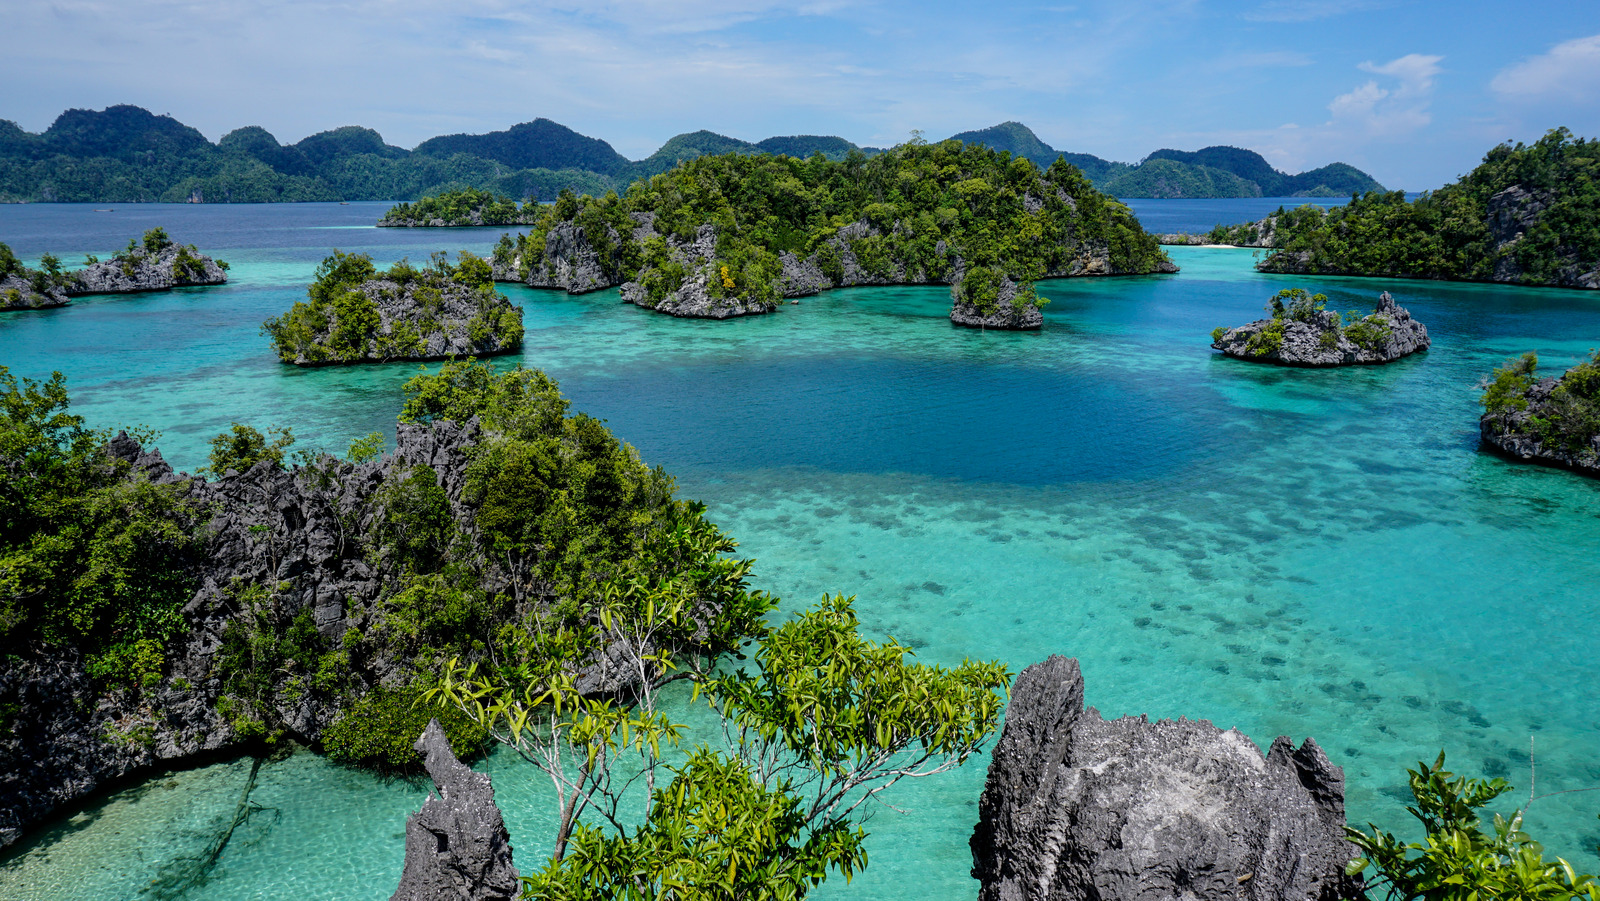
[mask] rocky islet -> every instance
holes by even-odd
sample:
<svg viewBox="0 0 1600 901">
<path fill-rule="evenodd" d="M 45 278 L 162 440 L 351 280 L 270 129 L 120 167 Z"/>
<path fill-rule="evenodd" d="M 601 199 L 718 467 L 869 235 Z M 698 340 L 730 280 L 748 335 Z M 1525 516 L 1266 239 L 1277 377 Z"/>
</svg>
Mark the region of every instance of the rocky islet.
<svg viewBox="0 0 1600 901">
<path fill-rule="evenodd" d="M 1408 310 L 1398 306 L 1387 291 L 1381 295 L 1373 313 L 1346 321 L 1338 312 L 1324 309 L 1325 295 L 1311 295 L 1302 289 L 1285 289 L 1267 304 L 1273 316 L 1241 326 L 1214 330 L 1212 346 L 1228 356 L 1249 361 L 1301 367 L 1329 367 L 1388 363 L 1430 347 L 1426 326 L 1412 318 Z"/>
</svg>

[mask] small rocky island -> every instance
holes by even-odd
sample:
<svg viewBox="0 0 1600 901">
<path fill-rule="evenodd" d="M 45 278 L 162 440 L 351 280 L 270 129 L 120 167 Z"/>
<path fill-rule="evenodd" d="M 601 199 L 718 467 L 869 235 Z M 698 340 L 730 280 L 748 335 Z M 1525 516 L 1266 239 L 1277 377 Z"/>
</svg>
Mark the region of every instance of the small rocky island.
<svg viewBox="0 0 1600 901">
<path fill-rule="evenodd" d="M 140 239 L 130 240 L 126 248 L 104 261 L 89 257 L 85 268 L 70 275 L 71 283 L 66 292 L 72 296 L 160 291 L 180 287 L 220 285 L 227 281 L 227 264 L 200 253 L 193 245 L 180 245 L 173 241 L 161 227 L 148 230 Z"/>
<path fill-rule="evenodd" d="M 469 187 L 422 198 L 414 203 L 402 202 L 393 207 L 376 223 L 378 227 L 468 227 L 530 225 L 537 221 L 542 211 L 538 204 L 531 201 L 520 206 L 512 199 Z"/>
<path fill-rule="evenodd" d="M 53 254 L 44 254 L 38 270 L 23 266 L 7 245 L 0 243 L 0 311 L 29 310 L 66 306 L 72 296 L 148 292 L 181 287 L 218 285 L 227 282 L 227 263 L 203 255 L 192 245 L 179 245 L 172 241 L 163 228 L 148 230 L 140 239 L 131 240 L 126 248 L 104 262 L 90 255 L 83 270 L 67 271 Z"/>
<path fill-rule="evenodd" d="M 974 267 L 953 283 L 951 288 L 952 306 L 949 318 L 954 325 L 982 329 L 1021 330 L 1039 330 L 1043 324 L 1042 308 L 1049 300 L 1040 297 L 1031 285 L 1019 285 L 1015 280 L 1001 276 L 981 267 Z"/>
<path fill-rule="evenodd" d="M 1284 289 L 1270 299 L 1267 307 L 1272 317 L 1234 328 L 1220 327 L 1212 332 L 1213 347 L 1234 358 L 1289 366 L 1320 367 L 1383 364 L 1430 347 L 1426 326 L 1412 319 L 1408 310 L 1397 306 L 1389 293 L 1383 292 L 1373 313 L 1363 316 L 1354 311 L 1344 314 L 1324 309 L 1328 298 L 1323 294 L 1312 295 L 1303 289 Z"/>
<path fill-rule="evenodd" d="M 380 273 L 368 255 L 336 252 L 319 265 L 306 301 L 298 302 L 287 312 L 264 323 L 262 331 L 271 337 L 275 351 L 283 362 L 311 366 L 402 361 L 426 361 L 462 357 L 482 357 L 515 352 L 522 346 L 522 311 L 495 290 L 490 263 L 463 251 L 454 266 L 439 252 L 426 267 L 417 267 L 404 260 Z"/>
<path fill-rule="evenodd" d="M 1480 430 L 1484 446 L 1513 459 L 1569 469 L 1586 475 L 1600 477 L 1600 352 L 1557 377 L 1537 378 L 1538 356 L 1530 352 L 1496 370 L 1485 386 Z"/>
<path fill-rule="evenodd" d="M 563 192 L 525 235 L 502 237 L 493 254 L 495 278 L 576 294 L 620 286 L 623 300 L 673 316 L 722 319 L 771 312 L 788 300 L 836 287 L 879 285 L 952 285 L 952 322 L 986 328 L 1037 328 L 1043 321 L 1032 282 L 1047 278 L 1175 273 L 1177 269 L 1125 205 L 1095 190 L 1083 173 L 1061 159 L 1043 171 L 1026 159 L 953 140 L 934 144 L 910 142 L 873 157 L 842 161 L 734 154 L 703 156 L 599 199 Z"/>
<path fill-rule="evenodd" d="M 994 750 L 971 844 L 980 901 L 1073 898 L 1125 901 L 1184 899 L 1191 901 L 1338 901 L 1362 896 L 1360 878 L 1346 876 L 1346 866 L 1357 852 L 1344 836 L 1344 774 L 1309 737 L 1297 749 L 1288 737 L 1278 736 L 1265 758 L 1248 736 L 1201 721 L 1125 717 L 1106 722 L 1095 708 L 1085 709 L 1083 680 L 1077 660 L 1054 656 L 1023 670 L 1012 687 L 1004 728 Z"/>
</svg>

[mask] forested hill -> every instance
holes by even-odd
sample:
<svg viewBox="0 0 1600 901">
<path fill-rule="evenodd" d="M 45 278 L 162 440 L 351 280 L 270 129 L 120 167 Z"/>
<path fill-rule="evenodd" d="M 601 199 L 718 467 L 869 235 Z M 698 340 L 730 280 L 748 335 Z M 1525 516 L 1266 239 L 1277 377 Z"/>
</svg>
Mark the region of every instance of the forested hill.
<svg viewBox="0 0 1600 901">
<path fill-rule="evenodd" d="M 362 200 L 409 200 L 467 186 L 515 198 L 553 199 L 563 188 L 596 196 L 666 171 L 681 162 L 706 155 L 771 153 L 807 158 L 818 152 L 836 161 L 856 151 L 872 157 L 881 151 L 834 136 L 792 135 L 751 142 L 703 130 L 677 135 L 646 159 L 630 162 L 609 144 L 543 118 L 481 135 L 456 134 L 431 138 L 410 150 L 389 144 L 373 129 L 346 125 L 285 145 L 260 126 L 233 130 L 216 143 L 170 116 L 157 116 L 137 106 L 120 105 L 102 111 L 68 110 L 41 134 L 28 133 L 11 121 L 0 120 L 0 201 L 119 202 L 149 201 L 242 202 Z M 1009 122 L 986 129 L 956 134 L 954 138 L 1027 158 L 1045 169 L 1060 156 L 1079 168 L 1097 189 L 1122 197 L 1215 197 L 1281 195 L 1339 195 L 1382 188 L 1362 172 L 1338 163 L 1295 176 L 1275 171 L 1257 153 L 1217 146 L 1192 153 L 1162 149 L 1139 165 L 1108 161 L 1089 154 L 1057 152 L 1021 123 Z"/>
</svg>

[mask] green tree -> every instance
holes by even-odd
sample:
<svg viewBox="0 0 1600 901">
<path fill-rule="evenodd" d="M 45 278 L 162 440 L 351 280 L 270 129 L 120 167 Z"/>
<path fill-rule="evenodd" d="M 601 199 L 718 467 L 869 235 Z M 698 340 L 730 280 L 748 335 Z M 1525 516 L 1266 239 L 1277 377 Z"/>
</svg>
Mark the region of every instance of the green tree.
<svg viewBox="0 0 1600 901">
<path fill-rule="evenodd" d="M 1523 811 L 1516 811 L 1508 818 L 1495 814 L 1492 833 L 1483 830 L 1479 810 L 1512 788 L 1504 779 L 1481 780 L 1458 776 L 1444 769 L 1445 756 L 1442 751 L 1432 767 L 1420 761 L 1416 770 L 1408 770 L 1408 782 L 1416 804 L 1407 810 L 1420 821 L 1425 831 L 1424 841 L 1407 843 L 1369 823 L 1370 832 L 1347 827 L 1347 835 L 1363 854 L 1349 863 L 1348 872 L 1353 875 L 1372 869 L 1377 884 L 1391 901 L 1568 901 L 1572 899 L 1600 901 L 1600 887 L 1591 876 L 1577 874 L 1564 859 L 1545 860 L 1543 847 L 1522 830 Z"/>
<path fill-rule="evenodd" d="M 273 438 L 269 443 L 267 436 L 251 426 L 235 422 L 230 425 L 229 431 L 220 434 L 211 439 L 210 465 L 204 471 L 219 477 L 231 470 L 243 473 L 262 461 L 267 461 L 275 468 L 281 468 L 287 448 L 295 442 L 290 428 L 268 428 Z"/>
</svg>

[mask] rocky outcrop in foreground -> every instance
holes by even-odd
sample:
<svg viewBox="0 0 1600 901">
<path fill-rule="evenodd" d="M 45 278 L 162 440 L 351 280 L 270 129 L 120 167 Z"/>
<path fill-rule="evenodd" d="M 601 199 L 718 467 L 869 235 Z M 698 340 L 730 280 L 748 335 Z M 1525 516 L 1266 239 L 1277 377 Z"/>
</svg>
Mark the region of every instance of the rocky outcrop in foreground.
<svg viewBox="0 0 1600 901">
<path fill-rule="evenodd" d="M 457 520 L 471 521 L 461 499 L 469 449 L 479 437 L 475 420 L 464 426 L 442 421 L 428 426 L 400 424 L 396 452 L 358 465 L 326 458 L 314 466 L 283 470 L 263 462 L 244 472 L 228 472 L 213 482 L 173 471 L 160 455 L 122 433 L 107 446 L 108 454 L 131 465 L 131 476 L 170 486 L 205 520 L 192 524 L 207 537 L 194 562 L 195 592 L 182 610 L 187 636 L 168 650 L 168 678 L 155 687 L 102 692 L 92 685 L 81 656 L 73 649 L 37 649 L 0 667 L 0 693 L 12 728 L 0 730 L 0 848 L 54 810 L 132 773 L 209 752 L 248 747 L 248 718 L 225 716 L 219 701 L 228 693 L 223 664 L 229 630 L 254 628 L 259 617 L 302 618 L 335 647 L 351 629 L 363 634 L 383 629 L 382 592 L 388 563 L 375 564 L 355 529 L 371 530 L 382 516 L 381 491 L 420 465 L 431 466 Z M 272 717 L 295 739 L 312 745 L 343 711 L 343 703 L 372 686 L 404 682 L 412 663 L 381 651 L 357 654 L 351 662 L 360 689 L 348 695 L 318 690 L 269 690 Z M 252 598 L 239 592 L 247 585 L 276 585 L 271 597 Z"/>
<path fill-rule="evenodd" d="M 438 796 L 430 795 L 419 812 L 409 817 L 406 826 L 406 858 L 400 884 L 390 901 L 510 901 L 520 896 L 521 886 L 513 861 L 510 838 L 495 800 L 490 778 L 459 762 L 437 720 L 431 720 L 414 748 L 423 755 Z"/>
<path fill-rule="evenodd" d="M 167 243 L 154 250 L 138 247 L 123 251 L 113 258 L 93 263 L 72 274 L 66 293 L 71 296 L 159 291 L 180 287 L 220 285 L 228 280 L 223 265 L 196 250 L 195 246 Z"/>
<path fill-rule="evenodd" d="M 1431 345 L 1426 326 L 1412 319 L 1409 311 L 1396 305 L 1391 295 L 1384 291 L 1373 313 L 1346 324 L 1338 312 L 1323 309 L 1321 303 L 1291 302 L 1287 307 L 1276 298 L 1269 306 L 1274 316 L 1234 328 L 1220 328 L 1213 332 L 1212 346 L 1229 356 L 1250 361 L 1302 367 L 1324 367 L 1383 364 L 1426 349 Z"/>
<path fill-rule="evenodd" d="M 1532 378 L 1536 357 L 1529 356 L 1525 371 L 1500 372 L 1496 374 L 1520 382 L 1520 390 L 1494 404 L 1480 419 L 1481 442 L 1491 450 L 1515 460 L 1569 469 L 1586 475 L 1600 477 L 1600 430 L 1593 424 L 1600 421 L 1600 355 L 1567 371 L 1559 378 Z"/>
<path fill-rule="evenodd" d="M 1039 901 L 1043 899 L 1094 899 L 1098 901 L 1329 901 L 1359 897 L 1360 882 L 1343 874 L 1356 849 L 1344 839 L 1343 774 L 1309 738 L 1296 750 L 1287 737 L 1278 737 L 1265 757 L 1246 735 L 1201 721 L 1124 718 L 1106 722 L 1094 708 L 1084 708 L 1084 684 L 1076 660 L 1055 656 L 1024 670 L 1014 683 L 1002 734 L 994 751 L 971 845 L 981 901 Z"/>
</svg>

